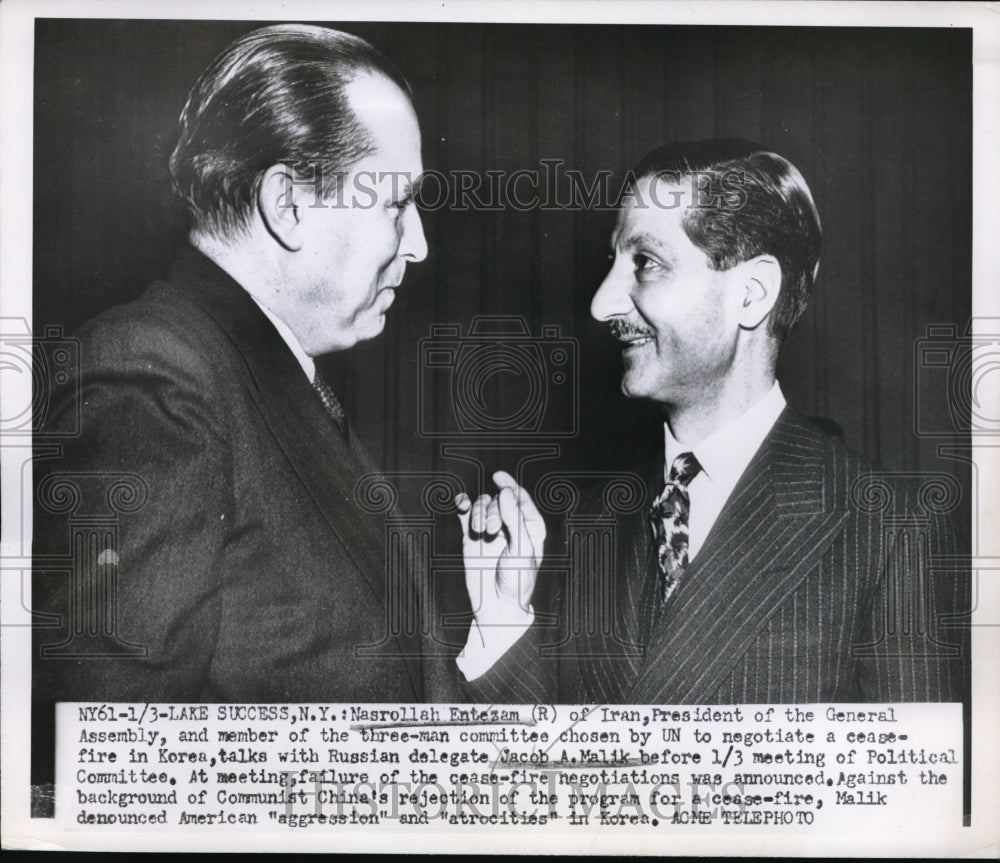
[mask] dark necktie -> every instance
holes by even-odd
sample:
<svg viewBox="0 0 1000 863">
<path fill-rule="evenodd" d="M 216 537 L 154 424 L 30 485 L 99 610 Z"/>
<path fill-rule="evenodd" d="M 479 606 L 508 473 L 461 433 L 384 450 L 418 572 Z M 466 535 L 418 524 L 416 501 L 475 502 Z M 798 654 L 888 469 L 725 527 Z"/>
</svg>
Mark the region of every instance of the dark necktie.
<svg viewBox="0 0 1000 863">
<path fill-rule="evenodd" d="M 702 468 L 692 453 L 687 452 L 679 455 L 673 460 L 668 479 L 663 490 L 651 506 L 650 519 L 656 544 L 660 577 L 658 594 L 660 602 L 666 602 L 677 584 L 688 562 L 688 521 L 690 506 L 688 485 Z"/>
<path fill-rule="evenodd" d="M 347 419 L 342 406 L 334 393 L 320 373 L 316 370 L 312 384 L 319 396 L 326 411 L 342 434 L 347 435 Z"/>
</svg>

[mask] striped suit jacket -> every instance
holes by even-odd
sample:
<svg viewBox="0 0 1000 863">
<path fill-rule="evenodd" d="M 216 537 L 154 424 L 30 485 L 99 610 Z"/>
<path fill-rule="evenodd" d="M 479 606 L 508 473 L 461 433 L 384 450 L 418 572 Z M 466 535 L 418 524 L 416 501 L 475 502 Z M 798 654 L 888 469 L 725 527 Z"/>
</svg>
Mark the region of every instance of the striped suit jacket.
<svg viewBox="0 0 1000 863">
<path fill-rule="evenodd" d="M 806 418 L 786 408 L 737 484 L 705 542 L 668 601 L 646 644 L 638 629 L 643 582 L 656 570 L 655 552 L 647 517 L 649 504 L 662 487 L 663 457 L 642 470 L 646 499 L 630 513 L 615 519 L 613 565 L 601 564 L 600 544 L 569 536 L 570 547 L 596 549 L 595 554 L 570 556 L 570 571 L 560 580 L 540 575 L 535 625 L 487 674 L 468 685 L 472 696 L 483 701 L 587 703 L 776 703 L 938 701 L 963 701 L 968 673 L 968 574 L 955 574 L 960 541 L 950 513 L 959 500 L 957 485 L 947 475 L 903 476 L 874 471 Z M 598 522 L 611 518 L 605 495 L 591 494 L 578 509 Z"/>
</svg>

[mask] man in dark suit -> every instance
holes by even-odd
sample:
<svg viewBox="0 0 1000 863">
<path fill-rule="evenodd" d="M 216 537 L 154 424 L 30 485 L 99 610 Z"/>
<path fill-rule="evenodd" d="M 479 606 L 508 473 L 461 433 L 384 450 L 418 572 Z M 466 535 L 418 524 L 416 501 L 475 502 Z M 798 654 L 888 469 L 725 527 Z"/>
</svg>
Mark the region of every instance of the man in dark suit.
<svg viewBox="0 0 1000 863">
<path fill-rule="evenodd" d="M 512 630 L 498 606 L 506 603 L 525 634 L 495 665 L 489 655 L 464 667 L 470 692 L 482 700 L 654 703 L 961 701 L 966 688 L 968 649 L 960 616 L 968 609 L 967 580 L 933 567 L 957 555 L 959 539 L 948 514 L 959 501 L 953 482 L 935 475 L 907 480 L 872 470 L 817 424 L 787 406 L 775 377 L 778 350 L 804 310 L 818 267 L 822 231 L 811 194 L 799 171 L 783 157 L 742 141 L 709 141 L 666 146 L 648 155 L 635 169 L 612 238 L 612 268 L 593 299 L 591 311 L 622 344 L 624 394 L 660 403 L 664 417 L 664 455 L 638 471 L 636 505 L 617 519 L 614 554 L 601 558 L 600 544 L 570 541 L 571 571 L 564 583 L 546 576 L 528 606 L 544 540 L 544 524 L 527 493 L 516 486 L 494 498 L 460 499 L 467 557 L 488 540 L 509 560 L 489 594 L 487 620 L 479 630 Z M 606 495 L 592 494 L 574 512 L 606 520 L 615 514 Z M 528 626 L 536 609 L 555 613 L 555 626 Z"/>
<path fill-rule="evenodd" d="M 406 82 L 382 54 L 357 37 L 314 26 L 284 25 L 255 30 L 226 49 L 201 76 L 185 105 L 171 165 L 173 184 L 193 218 L 189 246 L 139 299 L 101 314 L 79 332 L 82 372 L 51 392 L 51 423 L 38 431 L 34 579 L 36 716 L 44 725 L 55 701 L 376 702 L 451 700 L 454 661 L 423 642 L 423 628 L 403 616 L 424 605 L 425 573 L 410 571 L 389 586 L 384 522 L 355 499 L 358 480 L 375 469 L 328 384 L 316 374 L 314 358 L 378 336 L 408 264 L 421 261 L 428 251 L 412 192 L 422 170 L 420 132 Z M 77 425 L 80 431 L 64 440 L 58 434 Z M 60 453 L 46 443 L 63 440 Z"/>
</svg>

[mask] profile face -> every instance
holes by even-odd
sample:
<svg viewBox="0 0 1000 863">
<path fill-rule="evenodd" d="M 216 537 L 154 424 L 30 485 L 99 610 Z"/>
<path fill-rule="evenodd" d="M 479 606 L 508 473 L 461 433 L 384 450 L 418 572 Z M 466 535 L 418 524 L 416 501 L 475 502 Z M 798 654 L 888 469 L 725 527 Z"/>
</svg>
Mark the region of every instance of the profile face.
<svg viewBox="0 0 1000 863">
<path fill-rule="evenodd" d="M 684 406 L 708 403 L 734 371 L 742 294 L 738 287 L 739 274 L 734 271 L 712 271 L 708 256 L 691 242 L 683 228 L 682 218 L 691 201 L 692 187 L 646 176 L 636 183 L 633 195 L 626 197 L 611 238 L 613 266 L 593 297 L 591 312 L 595 319 L 609 323 L 613 336 L 621 343 L 624 366 L 621 390 L 629 397 L 650 399 L 665 405 Z"/>
<path fill-rule="evenodd" d="M 381 334 L 386 314 L 404 277 L 407 263 L 422 261 L 428 253 L 420 216 L 413 199 L 415 185 L 422 172 L 420 127 L 407 95 L 384 76 L 364 74 L 345 87 L 358 120 L 368 128 L 375 150 L 349 168 L 340 193 L 302 209 L 304 243 L 298 263 L 297 283 L 303 347 L 311 356 L 344 349 Z"/>
</svg>

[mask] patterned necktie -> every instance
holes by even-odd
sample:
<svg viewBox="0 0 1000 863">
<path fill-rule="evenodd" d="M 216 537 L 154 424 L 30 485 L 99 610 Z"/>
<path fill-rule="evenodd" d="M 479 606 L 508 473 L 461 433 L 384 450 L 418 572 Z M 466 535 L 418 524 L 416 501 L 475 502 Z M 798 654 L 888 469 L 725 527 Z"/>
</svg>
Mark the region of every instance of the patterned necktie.
<svg viewBox="0 0 1000 863">
<path fill-rule="evenodd" d="M 653 503 L 650 513 L 650 520 L 657 547 L 660 581 L 659 600 L 664 604 L 675 588 L 688 562 L 688 521 L 690 505 L 688 485 L 702 468 L 692 453 L 687 452 L 679 455 L 673 460 L 668 479 L 662 492 Z"/>
<path fill-rule="evenodd" d="M 335 423 L 342 434 L 347 435 L 347 419 L 342 406 L 334 393 L 320 373 L 316 370 L 312 384 L 319 396 L 327 413 Z"/>
</svg>

